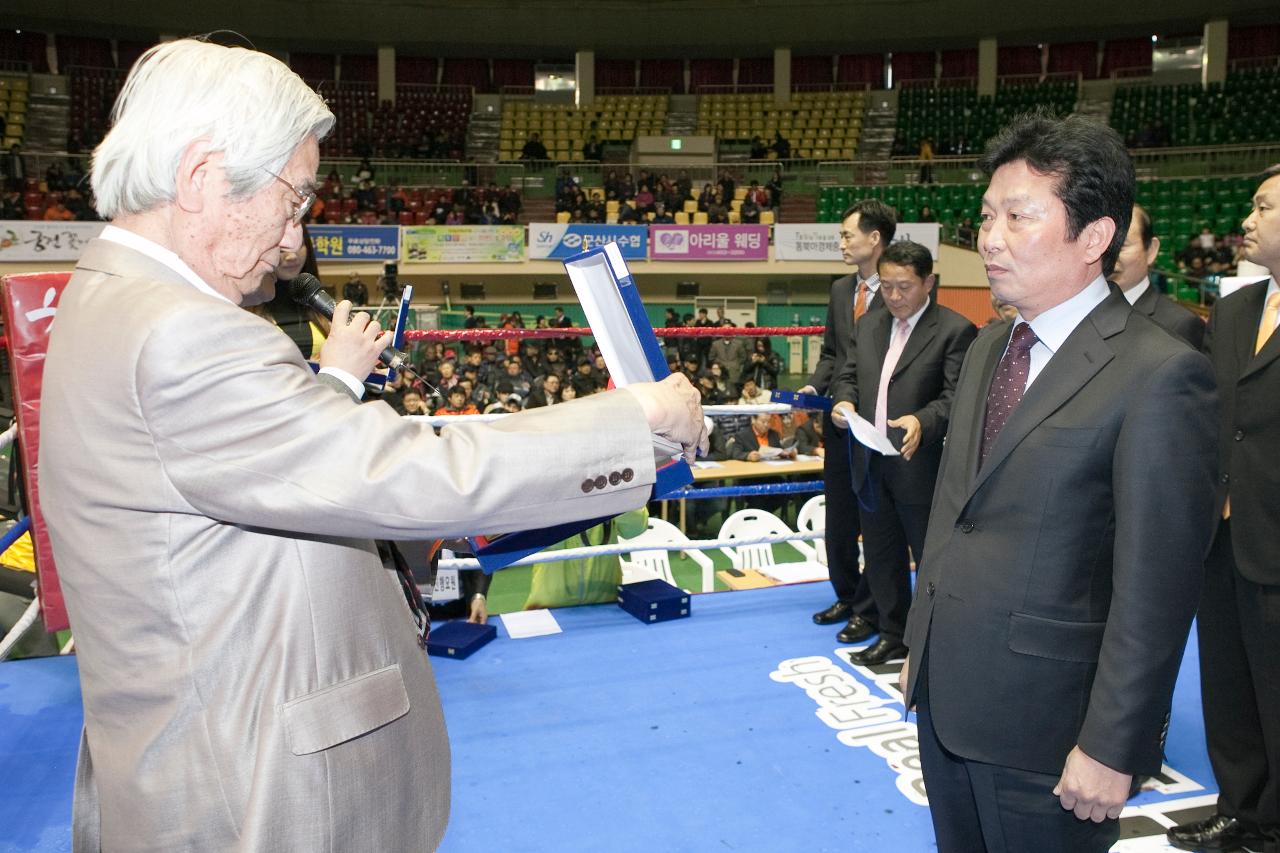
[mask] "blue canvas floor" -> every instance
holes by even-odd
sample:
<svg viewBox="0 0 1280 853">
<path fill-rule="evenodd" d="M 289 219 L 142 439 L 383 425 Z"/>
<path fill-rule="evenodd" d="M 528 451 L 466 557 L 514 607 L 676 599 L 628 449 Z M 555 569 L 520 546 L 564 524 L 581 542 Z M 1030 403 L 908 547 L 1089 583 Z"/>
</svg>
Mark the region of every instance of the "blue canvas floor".
<svg viewBox="0 0 1280 853">
<path fill-rule="evenodd" d="M 498 639 L 466 661 L 433 659 L 453 742 L 453 815 L 442 849 L 446 853 L 489 851 L 736 851 L 740 853 L 843 851 L 928 851 L 934 849 L 927 809 L 920 801 L 912 725 L 903 724 L 892 666 L 876 672 L 850 666 L 832 628 L 814 626 L 808 614 L 830 603 L 829 585 L 809 584 L 783 588 L 696 596 L 690 619 L 645 626 L 611 604 L 556 611 L 563 634 L 512 641 L 500 627 Z M 81 715 L 74 659 L 0 663 L 0 851 L 68 851 L 71 788 Z M 1190 648 L 1178 684 L 1168 750 L 1170 770 L 1158 789 L 1141 793 L 1126 812 L 1118 852 L 1165 850 L 1163 828 L 1213 804 L 1214 789 L 1202 738 L 1196 656 Z M 823 687 L 797 686 L 806 675 Z"/>
</svg>

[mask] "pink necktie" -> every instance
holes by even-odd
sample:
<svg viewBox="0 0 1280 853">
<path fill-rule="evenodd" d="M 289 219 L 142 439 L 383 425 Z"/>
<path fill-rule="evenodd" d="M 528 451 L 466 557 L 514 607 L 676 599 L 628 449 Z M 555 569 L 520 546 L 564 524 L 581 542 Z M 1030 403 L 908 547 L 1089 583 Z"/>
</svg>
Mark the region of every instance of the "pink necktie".
<svg viewBox="0 0 1280 853">
<path fill-rule="evenodd" d="M 894 325 L 894 330 L 881 372 L 877 396 L 875 419 L 876 430 L 887 436 L 887 403 L 888 387 L 894 370 L 904 349 L 911 330 L 907 321 L 899 318 Z"/>
</svg>

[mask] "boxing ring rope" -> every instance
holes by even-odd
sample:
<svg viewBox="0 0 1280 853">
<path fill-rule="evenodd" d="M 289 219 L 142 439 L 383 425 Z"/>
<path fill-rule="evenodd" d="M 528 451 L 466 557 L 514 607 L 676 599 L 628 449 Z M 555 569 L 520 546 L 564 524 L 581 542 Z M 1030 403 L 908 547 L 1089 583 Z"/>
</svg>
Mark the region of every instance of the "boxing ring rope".
<svg viewBox="0 0 1280 853">
<path fill-rule="evenodd" d="M 404 334 L 405 342 L 412 343 L 430 341 L 491 341 L 517 339 L 548 339 L 593 336 L 590 327 L 570 327 L 566 328 L 531 329 L 523 328 L 481 328 L 438 330 L 407 330 Z M 809 336 L 822 335 L 825 331 L 825 326 L 793 326 L 789 327 L 654 327 L 654 333 L 660 338 L 708 338 L 741 337 Z"/>
<path fill-rule="evenodd" d="M 724 547 L 736 547 L 761 544 L 774 544 L 825 538 L 825 529 L 819 530 L 776 534 L 746 539 L 688 540 L 669 543 L 621 543 L 596 546 L 577 547 L 536 553 L 512 562 L 510 566 L 522 566 L 540 563 L 572 560 L 595 556 L 614 555 L 634 552 L 667 550 L 671 551 L 712 550 Z M 455 558 L 439 560 L 439 568 L 468 569 L 480 569 L 479 561 L 469 558 Z"/>
</svg>

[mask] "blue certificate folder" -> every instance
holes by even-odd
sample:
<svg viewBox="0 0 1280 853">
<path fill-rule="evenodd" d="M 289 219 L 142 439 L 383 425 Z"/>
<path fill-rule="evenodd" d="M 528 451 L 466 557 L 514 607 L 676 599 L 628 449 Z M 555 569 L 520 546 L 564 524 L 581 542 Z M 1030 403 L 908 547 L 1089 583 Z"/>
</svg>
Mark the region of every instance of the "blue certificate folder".
<svg viewBox="0 0 1280 853">
<path fill-rule="evenodd" d="M 489 624 L 481 625 L 459 620 L 447 622 L 432 629 L 428 637 L 427 650 L 429 655 L 461 659 L 466 658 L 495 638 L 497 633 L 496 626 Z"/>
<path fill-rule="evenodd" d="M 833 399 L 828 396 L 795 392 L 778 389 L 771 389 L 771 401 L 775 403 L 788 404 L 795 408 L 830 412 L 833 407 Z"/>
<path fill-rule="evenodd" d="M 564 263 L 615 386 L 623 387 L 634 382 L 659 380 L 669 375 L 669 368 L 645 310 L 634 280 L 616 244 L 610 243 L 566 259 Z M 574 536 L 607 520 L 600 518 L 489 537 L 472 537 L 473 553 L 483 569 L 490 573 L 538 551 Z M 693 482 L 692 470 L 680 455 L 657 459 L 656 480 L 650 500 L 659 500 Z"/>
</svg>

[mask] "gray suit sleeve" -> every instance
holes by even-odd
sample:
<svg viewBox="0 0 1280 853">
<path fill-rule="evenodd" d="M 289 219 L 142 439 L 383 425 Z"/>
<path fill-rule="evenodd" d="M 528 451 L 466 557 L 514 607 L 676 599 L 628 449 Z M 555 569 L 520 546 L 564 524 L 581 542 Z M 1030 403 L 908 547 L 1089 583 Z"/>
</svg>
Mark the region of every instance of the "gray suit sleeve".
<svg viewBox="0 0 1280 853">
<path fill-rule="evenodd" d="M 1116 446 L 1113 464 L 1115 527 L 1111 602 L 1089 706 L 1077 743 L 1086 754 L 1117 771 L 1134 773 L 1161 731 L 1203 581 L 1203 564 L 1213 527 L 1218 407 L 1215 382 L 1208 360 L 1187 349 L 1165 361 L 1143 386 L 1143 395 L 1129 407 Z"/>
<path fill-rule="evenodd" d="M 400 417 L 385 403 L 356 406 L 315 381 L 290 340 L 270 324 L 233 306 L 199 310 L 178 310 L 160 319 L 149 333 L 137 368 L 136 390 L 143 417 L 173 494 L 196 512 L 224 522 L 321 535 L 401 539 L 496 533 L 615 514 L 645 503 L 655 477 L 651 437 L 640 405 L 626 392 L 614 392 L 506 419 L 496 424 L 450 424 L 438 437 L 427 424 Z M 199 336 L 183 333 L 200 327 Z"/>
</svg>

